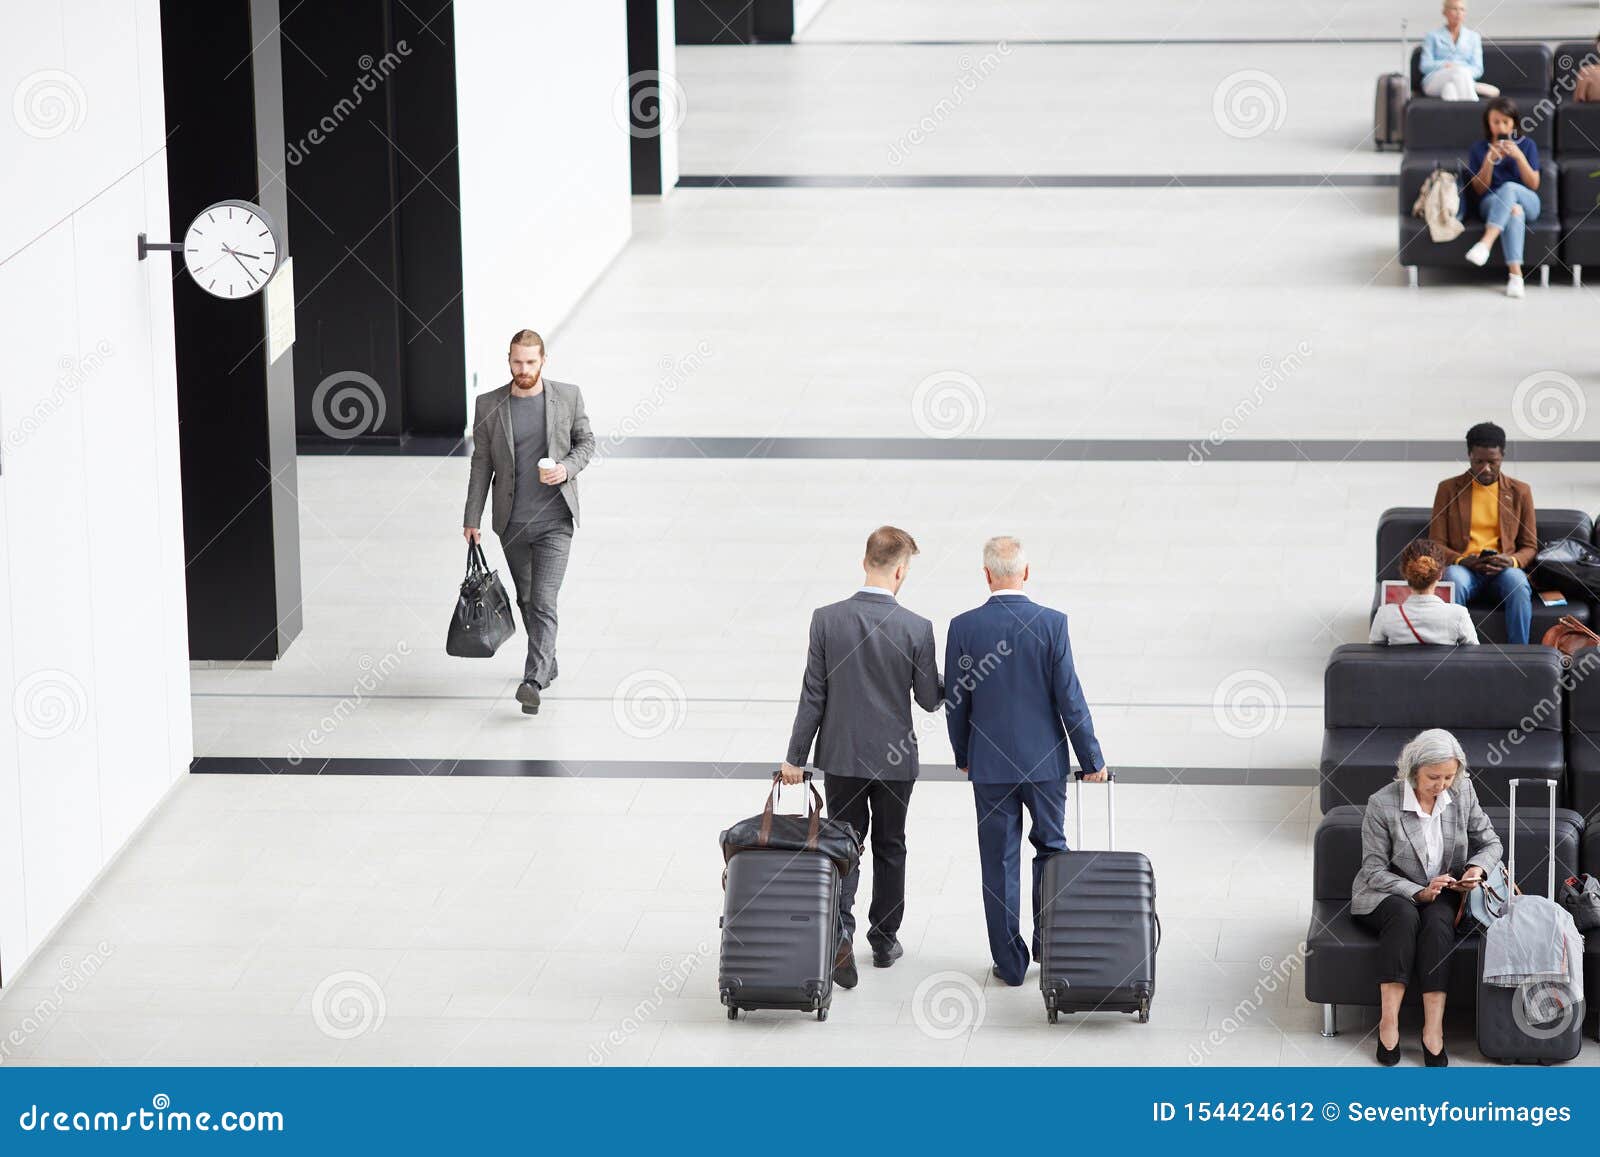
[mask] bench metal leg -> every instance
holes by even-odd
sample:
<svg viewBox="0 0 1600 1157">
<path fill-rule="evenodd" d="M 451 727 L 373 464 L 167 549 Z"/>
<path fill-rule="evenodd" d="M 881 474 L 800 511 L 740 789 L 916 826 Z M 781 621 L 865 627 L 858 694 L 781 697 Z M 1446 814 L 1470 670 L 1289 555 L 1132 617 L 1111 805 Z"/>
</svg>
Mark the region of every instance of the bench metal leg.
<svg viewBox="0 0 1600 1157">
<path fill-rule="evenodd" d="M 1547 264 L 1540 267 L 1541 288 L 1548 288 L 1550 283 L 1550 266 Z"/>
<path fill-rule="evenodd" d="M 1416 265 L 1407 265 L 1408 283 L 1410 288 L 1415 289 L 1419 287 L 1419 271 Z"/>
<path fill-rule="evenodd" d="M 1321 1032 L 1322 1037 L 1333 1037 L 1338 1035 L 1337 1020 L 1337 1004 L 1326 1003 L 1322 1005 L 1323 1011 L 1323 1026 Z"/>
</svg>

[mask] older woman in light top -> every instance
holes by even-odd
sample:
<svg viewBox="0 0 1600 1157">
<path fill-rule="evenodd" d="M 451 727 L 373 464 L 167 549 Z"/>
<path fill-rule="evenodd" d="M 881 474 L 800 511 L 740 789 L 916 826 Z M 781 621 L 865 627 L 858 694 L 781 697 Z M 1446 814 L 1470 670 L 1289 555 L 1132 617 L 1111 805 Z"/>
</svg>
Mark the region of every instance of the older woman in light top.
<svg viewBox="0 0 1600 1157">
<path fill-rule="evenodd" d="M 1459 894 L 1477 887 L 1502 856 L 1501 843 L 1480 805 L 1467 773 L 1466 756 L 1457 740 L 1448 730 L 1432 729 L 1420 733 L 1400 752 L 1397 779 L 1372 795 L 1367 802 L 1362 832 L 1363 860 L 1352 887 L 1351 911 L 1357 922 L 1380 938 L 1380 1008 L 1377 1061 L 1392 1066 L 1400 1059 L 1398 1016 L 1406 988 L 1415 973 L 1421 988 L 1424 1019 L 1421 1038 L 1427 1067 L 1447 1066 L 1442 1029 Z"/>
<path fill-rule="evenodd" d="M 1477 83 L 1484 70 L 1481 36 L 1465 26 L 1466 0 L 1445 0 L 1442 10 L 1445 26 L 1429 32 L 1423 41 L 1420 62 L 1424 95 L 1451 100 L 1476 100 L 1479 96 Z"/>
<path fill-rule="evenodd" d="M 1443 602 L 1435 592 L 1443 569 L 1440 560 L 1429 553 L 1417 553 L 1402 562 L 1402 574 L 1411 589 L 1404 603 L 1390 603 L 1381 607 L 1372 622 L 1368 642 L 1388 644 L 1477 644 L 1479 640 L 1467 606 Z"/>
</svg>

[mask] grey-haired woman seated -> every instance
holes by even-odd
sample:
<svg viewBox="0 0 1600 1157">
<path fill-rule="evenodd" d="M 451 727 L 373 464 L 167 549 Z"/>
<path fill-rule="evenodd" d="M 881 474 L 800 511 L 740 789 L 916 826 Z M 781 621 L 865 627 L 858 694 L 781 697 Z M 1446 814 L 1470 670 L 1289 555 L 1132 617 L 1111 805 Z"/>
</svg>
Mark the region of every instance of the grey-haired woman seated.
<svg viewBox="0 0 1600 1157">
<path fill-rule="evenodd" d="M 1351 910 L 1357 921 L 1380 935 L 1380 1004 L 1377 1061 L 1392 1066 L 1400 1059 L 1398 1014 L 1414 971 L 1420 980 L 1424 1021 L 1421 1038 L 1427 1067 L 1448 1065 L 1442 1028 L 1459 893 L 1476 888 L 1502 856 L 1502 845 L 1477 799 L 1460 742 L 1446 729 L 1429 729 L 1412 738 L 1399 755 L 1397 779 L 1368 798 L 1363 826 L 1363 860 L 1352 887 Z"/>
</svg>

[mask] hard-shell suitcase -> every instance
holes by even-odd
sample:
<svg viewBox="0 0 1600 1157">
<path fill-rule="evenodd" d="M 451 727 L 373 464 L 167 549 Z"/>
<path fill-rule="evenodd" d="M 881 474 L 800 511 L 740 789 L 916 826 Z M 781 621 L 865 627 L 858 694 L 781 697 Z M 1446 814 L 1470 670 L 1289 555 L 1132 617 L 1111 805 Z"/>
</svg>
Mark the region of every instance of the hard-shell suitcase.
<svg viewBox="0 0 1600 1157">
<path fill-rule="evenodd" d="M 1581 998 L 1553 1020 L 1542 1024 L 1530 1024 L 1523 1010 L 1521 990 L 1483 983 L 1483 964 L 1486 954 L 1480 951 L 1477 997 L 1477 1045 L 1484 1058 L 1504 1063 L 1551 1064 L 1573 1060 L 1581 1051 L 1585 1006 Z M 1557 780 L 1511 779 L 1509 786 L 1510 821 L 1507 830 L 1517 833 L 1516 796 L 1519 784 L 1546 785 L 1549 792 L 1549 834 L 1548 895 L 1556 900 L 1556 808 Z M 1510 839 L 1507 853 L 1509 878 L 1516 881 L 1515 852 L 1517 840 Z"/>
<path fill-rule="evenodd" d="M 746 848 L 728 857 L 724 874 L 725 895 L 718 985 L 729 1020 L 736 1020 L 741 1009 L 784 1009 L 815 1012 L 819 1021 L 827 1019 L 833 991 L 833 967 L 840 940 L 839 906 L 840 871 L 832 858 L 819 851 Z M 810 784 L 808 816 L 820 815 L 822 801 Z"/>
<path fill-rule="evenodd" d="M 1378 79 L 1376 92 L 1373 137 L 1375 149 L 1381 151 L 1387 146 L 1403 148 L 1405 109 L 1411 95 L 1409 76 L 1410 63 L 1406 21 L 1402 19 L 1402 71 L 1383 75 Z"/>
<path fill-rule="evenodd" d="M 1114 851 L 1114 781 L 1108 780 L 1108 850 L 1060 852 L 1046 860 L 1042 874 L 1039 923 L 1041 989 L 1049 1022 L 1057 1022 L 1059 1013 L 1101 1010 L 1136 1013 L 1140 1022 L 1148 1022 L 1155 983 L 1155 962 L 1161 932 L 1155 908 L 1155 882 L 1151 864 L 1143 853 Z M 1074 803 L 1078 847 L 1083 846 L 1082 787 L 1077 781 Z"/>
</svg>

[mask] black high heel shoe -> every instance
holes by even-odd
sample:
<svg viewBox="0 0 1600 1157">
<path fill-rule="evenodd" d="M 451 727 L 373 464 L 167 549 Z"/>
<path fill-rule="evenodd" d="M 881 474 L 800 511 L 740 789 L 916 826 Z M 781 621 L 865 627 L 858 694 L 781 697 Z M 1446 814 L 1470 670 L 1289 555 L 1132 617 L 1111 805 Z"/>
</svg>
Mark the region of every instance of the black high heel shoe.
<svg viewBox="0 0 1600 1157">
<path fill-rule="evenodd" d="M 1424 1042 L 1423 1050 L 1426 1067 L 1448 1067 L 1449 1059 L 1447 1051 L 1442 1044 L 1438 1053 L 1430 1052 Z"/>
<path fill-rule="evenodd" d="M 1379 1064 L 1386 1067 L 1391 1067 L 1397 1064 L 1401 1057 L 1401 1050 L 1398 1039 L 1396 1044 L 1392 1049 L 1382 1045 L 1381 1034 L 1378 1038 L 1376 1054 L 1376 1059 Z"/>
</svg>

